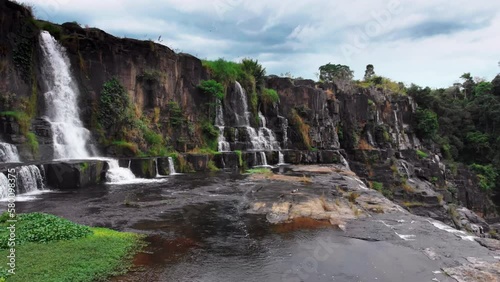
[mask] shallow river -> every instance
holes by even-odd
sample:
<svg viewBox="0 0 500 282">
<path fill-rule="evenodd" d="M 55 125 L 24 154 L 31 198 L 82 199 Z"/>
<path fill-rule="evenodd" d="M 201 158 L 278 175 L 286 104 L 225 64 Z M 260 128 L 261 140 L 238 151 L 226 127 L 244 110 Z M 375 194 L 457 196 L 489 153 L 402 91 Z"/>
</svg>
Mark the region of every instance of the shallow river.
<svg viewBox="0 0 500 282">
<path fill-rule="evenodd" d="M 248 180 L 246 176 L 229 173 L 174 175 L 160 180 L 116 185 L 103 185 L 81 190 L 47 193 L 37 196 L 36 200 L 18 203 L 21 212 L 42 211 L 62 216 L 79 223 L 147 234 L 148 248 L 134 258 L 134 270 L 121 277 L 114 277 L 112 281 L 329 281 L 433 281 L 437 277 L 441 281 L 450 281 L 445 276 L 433 273 L 439 270 L 439 266 L 420 252 L 408 247 L 389 242 L 363 240 L 347 237 L 344 232 L 321 222 L 303 220 L 290 224 L 270 225 L 264 215 L 247 214 L 245 210 L 253 194 L 262 184 Z M 295 186 L 289 183 L 270 183 L 275 186 Z M 271 193 L 269 197 L 277 197 Z"/>
</svg>

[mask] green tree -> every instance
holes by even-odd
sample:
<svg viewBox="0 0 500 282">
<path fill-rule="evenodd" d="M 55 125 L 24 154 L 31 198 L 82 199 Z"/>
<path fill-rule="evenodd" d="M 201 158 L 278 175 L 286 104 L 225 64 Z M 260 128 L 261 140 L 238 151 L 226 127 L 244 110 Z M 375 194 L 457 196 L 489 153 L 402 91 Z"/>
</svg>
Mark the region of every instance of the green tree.
<svg viewBox="0 0 500 282">
<path fill-rule="evenodd" d="M 319 67 L 319 76 L 320 80 L 329 83 L 334 81 L 334 79 L 344 79 L 351 80 L 353 77 L 353 73 L 348 66 L 339 64 L 333 64 L 329 63 L 327 64 Z"/>
<path fill-rule="evenodd" d="M 422 138 L 426 139 L 430 139 L 435 136 L 438 130 L 439 126 L 437 114 L 431 110 L 426 109 L 418 108 L 416 114 L 416 126 L 417 132 Z"/>
<path fill-rule="evenodd" d="M 258 63 L 258 60 L 254 60 L 246 58 L 242 60 L 241 64 L 243 72 L 244 72 L 254 77 L 257 92 L 258 91 L 262 91 L 260 90 L 264 89 L 265 81 L 266 70 L 262 65 Z"/>
<path fill-rule="evenodd" d="M 366 67 L 364 78 L 365 81 L 369 81 L 371 77 L 375 75 L 374 68 L 375 67 L 371 64 L 368 64 Z"/>
</svg>

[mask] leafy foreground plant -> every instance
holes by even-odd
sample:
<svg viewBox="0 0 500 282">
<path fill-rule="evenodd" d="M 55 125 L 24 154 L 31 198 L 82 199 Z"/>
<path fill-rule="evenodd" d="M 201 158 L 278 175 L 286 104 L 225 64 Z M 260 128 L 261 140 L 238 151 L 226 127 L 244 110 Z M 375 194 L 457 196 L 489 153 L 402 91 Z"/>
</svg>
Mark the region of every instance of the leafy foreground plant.
<svg viewBox="0 0 500 282">
<path fill-rule="evenodd" d="M 0 266 L 0 281 L 4 278 L 8 281 L 82 281 L 101 281 L 110 276 L 124 273 L 130 265 L 131 258 L 141 247 L 141 237 L 136 234 L 119 232 L 103 228 L 92 228 L 74 223 L 70 221 L 51 215 L 39 213 L 19 214 L 16 226 L 16 236 L 18 240 L 16 244 L 16 267 L 14 275 L 6 276 L 7 271 L 4 266 Z M 0 223 L 1 232 L 0 237 L 2 244 L 0 250 L 0 256 L 6 258 L 10 251 L 3 244 L 9 234 L 5 232 L 7 223 Z"/>
</svg>

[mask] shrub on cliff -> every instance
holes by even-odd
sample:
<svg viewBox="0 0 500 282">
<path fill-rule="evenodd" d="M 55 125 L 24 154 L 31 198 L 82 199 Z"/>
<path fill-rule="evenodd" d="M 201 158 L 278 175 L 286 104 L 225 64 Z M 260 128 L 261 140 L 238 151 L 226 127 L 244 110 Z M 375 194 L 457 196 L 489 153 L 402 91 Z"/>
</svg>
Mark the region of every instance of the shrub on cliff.
<svg viewBox="0 0 500 282">
<path fill-rule="evenodd" d="M 216 81 L 214 80 L 203 80 L 198 87 L 202 92 L 213 97 L 220 100 L 224 99 L 224 86 Z"/>
<path fill-rule="evenodd" d="M 279 96 L 277 92 L 273 89 L 271 89 L 265 88 L 262 93 L 261 98 L 263 103 L 268 105 L 276 103 L 279 101 Z"/>
<path fill-rule="evenodd" d="M 492 164 L 488 165 L 472 164 L 470 167 L 476 174 L 479 180 L 479 185 L 481 189 L 485 191 L 492 190 L 494 189 L 496 185 L 496 181 L 499 175 L 498 172 Z"/>
<path fill-rule="evenodd" d="M 118 127 L 130 119 L 130 101 L 126 90 L 120 83 L 116 78 L 113 78 L 104 84 L 101 93 L 98 116 L 99 122 L 105 129 L 109 129 L 114 126 Z"/>
</svg>

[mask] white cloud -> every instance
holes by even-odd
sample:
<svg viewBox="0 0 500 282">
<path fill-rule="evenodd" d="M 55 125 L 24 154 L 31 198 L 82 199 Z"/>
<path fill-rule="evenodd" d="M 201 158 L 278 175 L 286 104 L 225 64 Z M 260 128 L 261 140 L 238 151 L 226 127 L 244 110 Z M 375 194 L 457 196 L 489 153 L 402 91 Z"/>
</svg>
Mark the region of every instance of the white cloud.
<svg viewBox="0 0 500 282">
<path fill-rule="evenodd" d="M 500 1 L 477 0 L 473 3 L 465 0 L 450 1 L 446 0 L 399 1 L 399 9 L 395 12 L 389 8 L 399 0 L 350 1 L 306 0 L 285 1 L 245 0 L 165 0 L 161 1 L 101 0 L 25 0 L 35 6 L 38 17 L 55 21 L 69 21 L 74 20 L 97 27 L 119 36 L 133 36 L 139 39 L 155 39 L 161 35 L 165 45 L 206 58 L 214 59 L 220 57 L 231 59 L 250 57 L 258 58 L 271 73 L 281 74 L 289 71 L 296 76 L 313 78 L 319 66 L 328 62 L 349 64 L 358 78 L 363 75 L 366 64 L 373 63 L 377 73 L 401 81 L 437 87 L 450 85 L 465 71 L 491 80 L 498 72 L 500 38 L 496 35 L 500 29 Z M 341 47 L 348 45 L 366 45 L 356 51 L 349 59 L 344 56 Z M 367 30 L 372 32 L 374 36 L 366 36 Z"/>
</svg>

